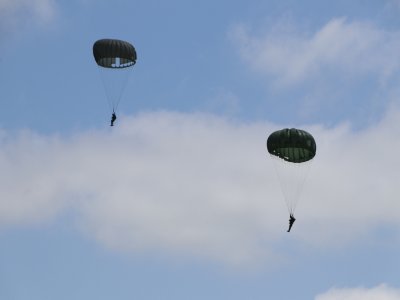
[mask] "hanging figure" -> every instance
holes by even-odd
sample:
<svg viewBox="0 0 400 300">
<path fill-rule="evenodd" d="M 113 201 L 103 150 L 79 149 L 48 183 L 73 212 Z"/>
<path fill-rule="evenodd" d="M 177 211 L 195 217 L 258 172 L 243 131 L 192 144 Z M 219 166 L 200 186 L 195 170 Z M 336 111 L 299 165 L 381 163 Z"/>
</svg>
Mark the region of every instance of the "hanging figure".
<svg viewBox="0 0 400 300">
<path fill-rule="evenodd" d="M 290 231 L 296 219 L 294 217 L 292 213 L 290 213 L 289 226 L 289 230 L 288 228 L 287 232 L 291 232 Z"/>
<path fill-rule="evenodd" d="M 111 125 L 109 126 L 114 126 L 114 122 L 115 122 L 117 118 L 115 112 L 113 111 L 111 119 Z"/>
</svg>

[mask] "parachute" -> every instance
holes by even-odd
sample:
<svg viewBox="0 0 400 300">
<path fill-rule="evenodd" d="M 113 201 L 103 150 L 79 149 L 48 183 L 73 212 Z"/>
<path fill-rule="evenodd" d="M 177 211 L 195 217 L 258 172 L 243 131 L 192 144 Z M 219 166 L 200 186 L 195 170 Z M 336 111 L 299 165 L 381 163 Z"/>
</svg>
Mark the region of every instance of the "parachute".
<svg viewBox="0 0 400 300">
<path fill-rule="evenodd" d="M 106 92 L 109 105 L 112 112 L 116 111 L 133 66 L 135 65 L 137 57 L 135 48 L 128 42 L 115 39 L 102 39 L 95 42 L 93 46 L 93 55 L 96 62 L 100 69 L 100 73 Z"/>
<path fill-rule="evenodd" d="M 287 128 L 273 132 L 267 139 L 267 148 L 270 155 L 273 160 L 281 186 L 282 192 L 286 202 L 289 213 L 292 215 L 296 207 L 306 178 L 312 161 L 316 154 L 316 144 L 313 136 L 309 133 L 303 130 L 293 128 L 289 129 Z"/>
</svg>

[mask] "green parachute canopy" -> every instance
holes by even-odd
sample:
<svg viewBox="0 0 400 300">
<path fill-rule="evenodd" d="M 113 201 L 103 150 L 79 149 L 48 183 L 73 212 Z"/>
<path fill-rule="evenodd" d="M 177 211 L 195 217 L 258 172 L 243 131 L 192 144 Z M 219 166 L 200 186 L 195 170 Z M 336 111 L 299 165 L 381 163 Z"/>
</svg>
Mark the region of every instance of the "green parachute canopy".
<svg viewBox="0 0 400 300">
<path fill-rule="evenodd" d="M 287 128 L 285 129 L 279 130 L 272 133 L 268 138 L 267 142 L 267 146 L 268 152 L 272 155 L 282 159 L 288 162 L 295 163 L 300 163 L 308 161 L 314 158 L 316 151 L 316 144 L 313 136 L 309 133 L 303 130 L 293 128 L 289 129 Z"/>
<path fill-rule="evenodd" d="M 102 67 L 107 68 L 124 68 L 132 66 L 136 63 L 137 58 L 135 48 L 129 42 L 116 39 L 102 39 L 95 42 L 93 46 L 93 55 L 97 64 Z"/>
</svg>

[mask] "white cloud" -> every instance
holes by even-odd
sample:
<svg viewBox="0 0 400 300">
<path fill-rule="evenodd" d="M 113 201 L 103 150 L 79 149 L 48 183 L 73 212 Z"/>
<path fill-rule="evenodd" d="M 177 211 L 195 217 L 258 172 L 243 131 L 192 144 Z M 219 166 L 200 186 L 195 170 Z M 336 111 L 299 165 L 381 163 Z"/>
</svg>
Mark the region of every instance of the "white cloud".
<svg viewBox="0 0 400 300">
<path fill-rule="evenodd" d="M 385 7 L 386 10 L 391 10 L 396 9 L 396 10 L 400 8 L 400 1 L 398 0 L 386 0 Z"/>
<path fill-rule="evenodd" d="M 272 76 L 276 83 L 280 85 L 289 85 L 303 82 L 307 80 L 313 80 L 332 72 L 339 72 L 338 77 L 347 78 L 357 78 L 361 76 L 375 75 L 382 83 L 399 70 L 400 62 L 398 54 L 400 50 L 400 31 L 386 31 L 366 22 L 350 22 L 343 18 L 332 20 L 314 33 L 306 33 L 296 30 L 296 26 L 290 26 L 279 24 L 269 30 L 262 36 L 254 36 L 245 26 L 238 26 L 233 30 L 232 35 L 239 47 L 242 56 L 254 69 Z"/>
<path fill-rule="evenodd" d="M 51 21 L 52 21 L 56 13 L 56 5 L 54 0 L 0 0 L 0 25 L 3 31 L 12 31 L 18 28 L 22 24 L 25 26 L 31 26 L 32 22 L 36 24 L 46 24 Z"/>
<path fill-rule="evenodd" d="M 13 135 L 3 132 L 0 141 L 0 219 L 4 225 L 49 222 L 63 212 L 73 210 L 85 232 L 106 246 L 124 251 L 159 251 L 182 255 L 205 257 L 232 264 L 245 264 L 261 260 L 276 259 L 275 242 L 287 237 L 287 215 L 273 164 L 266 152 L 265 142 L 268 134 L 279 127 L 268 123 L 236 123 L 216 116 L 159 112 L 124 119 L 112 130 L 100 130 L 83 132 L 71 137 L 45 136 L 28 131 Z M 400 147 L 400 110 L 395 109 L 376 127 L 355 133 L 345 126 L 328 129 L 317 126 L 307 127 L 317 140 L 318 151 L 297 210 L 297 219 L 292 234 L 300 242 L 317 247 L 346 245 L 351 240 L 359 239 L 377 225 L 388 224 L 397 228 L 399 223 L 396 213 L 399 209 L 398 168 L 400 161 L 397 151 Z"/>
<path fill-rule="evenodd" d="M 366 288 L 362 287 L 356 288 L 344 288 L 342 289 L 338 288 L 334 288 L 323 294 L 316 296 L 315 300 L 369 300 L 400 300 L 400 289 L 393 288 L 383 284 L 372 288 Z"/>
</svg>

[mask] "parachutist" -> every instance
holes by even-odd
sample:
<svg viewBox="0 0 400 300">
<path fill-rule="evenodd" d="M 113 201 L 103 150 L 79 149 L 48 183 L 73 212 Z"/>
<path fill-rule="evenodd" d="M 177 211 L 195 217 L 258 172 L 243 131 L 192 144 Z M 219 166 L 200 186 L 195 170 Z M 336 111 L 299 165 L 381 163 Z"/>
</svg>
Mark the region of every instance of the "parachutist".
<svg viewBox="0 0 400 300">
<path fill-rule="evenodd" d="M 288 228 L 287 232 L 290 232 L 291 228 L 292 228 L 293 224 L 294 223 L 296 219 L 294 217 L 292 213 L 290 213 L 289 226 L 289 230 Z"/>
<path fill-rule="evenodd" d="M 117 118 L 115 112 L 112 113 L 111 121 L 111 125 L 109 126 L 114 126 L 114 122 L 115 122 Z"/>
</svg>

